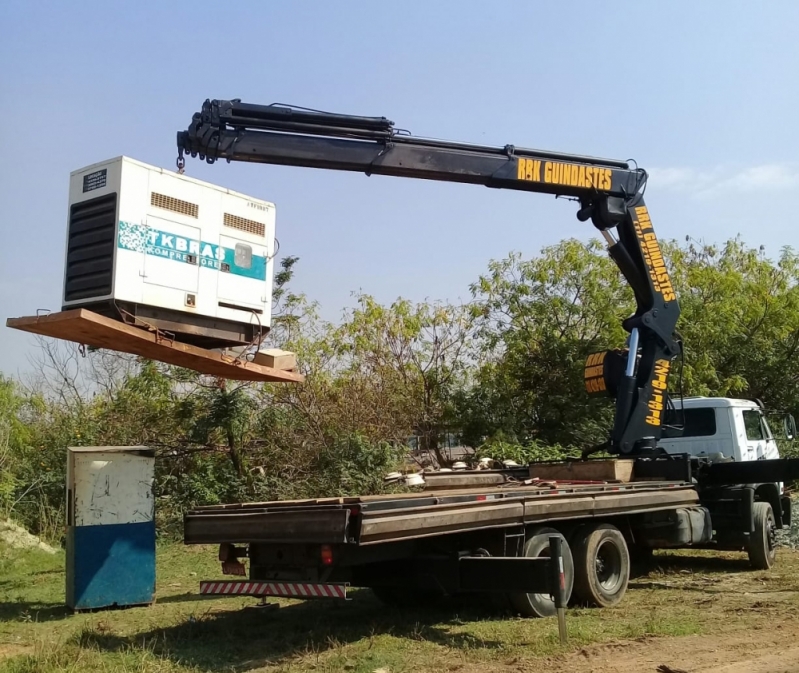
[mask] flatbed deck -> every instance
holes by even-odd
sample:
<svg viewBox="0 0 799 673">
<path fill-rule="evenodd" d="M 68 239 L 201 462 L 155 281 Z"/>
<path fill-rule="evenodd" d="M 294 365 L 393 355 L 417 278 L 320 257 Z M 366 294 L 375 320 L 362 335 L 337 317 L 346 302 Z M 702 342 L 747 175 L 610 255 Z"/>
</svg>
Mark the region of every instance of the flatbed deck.
<svg viewBox="0 0 799 673">
<path fill-rule="evenodd" d="M 50 314 L 6 319 L 7 327 L 43 336 L 70 341 L 88 346 L 122 352 L 190 369 L 208 375 L 234 380 L 266 382 L 288 382 L 299 383 L 304 381 L 304 376 L 296 372 L 279 370 L 228 356 L 223 353 L 176 341 L 154 331 L 120 322 L 85 309 L 73 309 Z"/>
<path fill-rule="evenodd" d="M 187 512 L 184 522 L 184 540 L 186 544 L 230 543 L 236 544 L 271 543 L 348 544 L 361 546 L 490 528 L 501 528 L 538 522 L 632 514 L 694 506 L 699 503 L 699 495 L 692 483 L 676 481 L 645 481 L 626 483 L 596 483 L 542 482 L 538 483 L 508 482 L 495 486 L 372 496 L 343 497 L 296 501 L 280 501 L 197 507 Z"/>
</svg>

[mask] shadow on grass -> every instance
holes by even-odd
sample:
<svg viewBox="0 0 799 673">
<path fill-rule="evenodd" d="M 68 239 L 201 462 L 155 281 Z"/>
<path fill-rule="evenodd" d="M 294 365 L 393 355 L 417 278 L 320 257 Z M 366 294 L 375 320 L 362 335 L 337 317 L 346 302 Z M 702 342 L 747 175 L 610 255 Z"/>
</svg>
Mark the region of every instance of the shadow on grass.
<svg viewBox="0 0 799 673">
<path fill-rule="evenodd" d="M 717 553 L 711 556 L 702 556 L 678 554 L 658 554 L 652 559 L 651 570 L 660 570 L 666 573 L 678 573 L 682 571 L 687 571 L 698 574 L 730 574 L 748 570 L 752 570 L 747 557 L 743 554 L 734 558 L 720 555 Z"/>
<path fill-rule="evenodd" d="M 693 586 L 684 580 L 691 580 L 699 577 L 712 584 L 719 582 L 722 575 L 729 575 L 752 570 L 746 557 L 734 558 L 719 556 L 704 556 L 673 554 L 657 554 L 648 563 L 639 565 L 636 572 L 631 572 L 629 589 L 658 589 L 671 590 L 678 589 L 692 591 L 707 591 L 707 586 Z"/>
<path fill-rule="evenodd" d="M 207 602 L 219 599 L 219 596 L 198 594 L 198 593 L 185 592 L 181 594 L 177 594 L 161 597 L 157 597 L 156 604 L 186 603 L 195 602 Z"/>
<path fill-rule="evenodd" d="M 0 603 L 0 622 L 23 621 L 41 622 L 64 619 L 71 617 L 72 613 L 64 604 L 35 602 L 14 601 Z"/>
<path fill-rule="evenodd" d="M 348 603 L 307 602 L 273 609 L 233 609 L 229 611 L 208 611 L 173 627 L 160 628 L 127 637 L 93 631 L 79 633 L 77 644 L 109 651 L 119 651 L 146 646 L 162 657 L 207 671 L 217 671 L 222 660 L 232 671 L 285 664 L 299 656 L 321 654 L 353 642 L 370 641 L 382 635 L 427 642 L 458 649 L 506 647 L 503 643 L 478 638 L 473 635 L 453 632 L 453 626 L 476 620 L 504 619 L 508 616 L 498 609 L 479 604 L 472 600 L 452 600 L 424 610 L 402 610 L 386 607 L 368 591 L 358 591 Z"/>
</svg>

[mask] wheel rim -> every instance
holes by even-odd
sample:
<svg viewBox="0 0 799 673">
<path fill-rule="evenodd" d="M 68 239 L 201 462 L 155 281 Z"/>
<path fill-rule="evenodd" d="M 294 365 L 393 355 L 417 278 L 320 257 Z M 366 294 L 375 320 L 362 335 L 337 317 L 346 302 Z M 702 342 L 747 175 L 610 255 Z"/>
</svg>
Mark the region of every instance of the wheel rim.
<svg viewBox="0 0 799 673">
<path fill-rule="evenodd" d="M 776 539 L 776 527 L 774 519 L 769 515 L 766 522 L 766 539 L 767 551 L 770 556 L 774 554 L 775 552 L 777 540 Z"/>
<path fill-rule="evenodd" d="M 595 559 L 595 572 L 598 583 L 604 591 L 610 594 L 614 593 L 622 583 L 622 562 L 620 550 L 613 542 L 606 540 L 598 547 Z"/>
</svg>

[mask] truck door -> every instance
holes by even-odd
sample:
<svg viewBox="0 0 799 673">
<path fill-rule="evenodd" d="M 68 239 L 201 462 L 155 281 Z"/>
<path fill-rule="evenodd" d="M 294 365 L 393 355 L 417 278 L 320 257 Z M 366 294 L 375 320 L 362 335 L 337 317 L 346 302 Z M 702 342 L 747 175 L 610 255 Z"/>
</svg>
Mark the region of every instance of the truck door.
<svg viewBox="0 0 799 673">
<path fill-rule="evenodd" d="M 743 460 L 763 460 L 778 457 L 775 441 L 766 422 L 764 417 L 759 409 L 743 409 L 742 413 L 746 436 L 745 454 L 742 456 Z"/>
<path fill-rule="evenodd" d="M 761 414 L 761 419 L 766 439 L 766 444 L 765 459 L 778 459 L 780 456 L 778 446 L 765 416 Z"/>
</svg>

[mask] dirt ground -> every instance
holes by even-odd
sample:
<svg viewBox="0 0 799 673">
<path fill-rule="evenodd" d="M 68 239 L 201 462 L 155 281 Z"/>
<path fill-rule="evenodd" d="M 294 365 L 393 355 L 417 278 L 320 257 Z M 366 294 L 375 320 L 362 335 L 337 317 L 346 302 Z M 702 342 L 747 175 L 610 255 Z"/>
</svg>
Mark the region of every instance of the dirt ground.
<svg viewBox="0 0 799 673">
<path fill-rule="evenodd" d="M 643 638 L 633 641 L 588 646 L 553 663 L 555 670 L 577 673 L 799 673 L 799 623 L 794 619 L 784 619 L 773 624 L 772 629 L 759 629 L 752 631 L 736 631 L 719 636 L 688 636 L 676 638 Z"/>
</svg>

